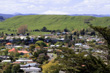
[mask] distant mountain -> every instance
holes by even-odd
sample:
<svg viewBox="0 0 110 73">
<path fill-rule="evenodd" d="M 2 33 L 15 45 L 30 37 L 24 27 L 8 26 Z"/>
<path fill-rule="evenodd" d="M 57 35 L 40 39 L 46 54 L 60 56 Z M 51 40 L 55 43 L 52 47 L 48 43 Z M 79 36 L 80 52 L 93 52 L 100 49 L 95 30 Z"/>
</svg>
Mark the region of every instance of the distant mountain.
<svg viewBox="0 0 110 73">
<path fill-rule="evenodd" d="M 8 14 L 0 14 L 1 17 L 2 15 L 5 19 L 8 18 L 14 17 L 16 15 Z"/>
<path fill-rule="evenodd" d="M 10 18 L 15 16 L 19 16 L 32 15 L 41 15 L 39 14 L 24 14 L 20 13 L 8 14 L 2 14 L 1 12 L 0 16 L 3 16 L 5 19 Z M 110 15 L 109 14 L 105 15 L 101 15 L 100 13 L 100 15 L 96 14 L 69 14 L 69 16 L 87 16 L 100 17 L 110 17 Z"/>
<path fill-rule="evenodd" d="M 96 14 L 70 14 L 70 16 L 87 16 L 100 17 L 110 17 L 110 15 L 109 14 L 105 15 L 101 15 L 100 13 L 100 15 Z"/>
<path fill-rule="evenodd" d="M 17 13 L 13 14 L 0 14 L 0 16 L 4 17 L 5 19 L 10 18 L 15 16 L 19 16 L 30 15 L 37 15 L 35 14 L 26 14 Z"/>
<path fill-rule="evenodd" d="M 0 16 L 0 22 L 5 20 L 6 19 L 2 16 Z"/>
</svg>

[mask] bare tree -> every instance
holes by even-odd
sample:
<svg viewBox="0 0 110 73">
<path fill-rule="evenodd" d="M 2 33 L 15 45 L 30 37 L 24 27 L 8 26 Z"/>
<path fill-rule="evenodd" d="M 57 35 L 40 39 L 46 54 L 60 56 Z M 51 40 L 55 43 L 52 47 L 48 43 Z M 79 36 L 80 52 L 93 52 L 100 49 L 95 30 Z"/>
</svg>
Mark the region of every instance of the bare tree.
<svg viewBox="0 0 110 73">
<path fill-rule="evenodd" d="M 25 34 L 27 30 L 28 30 L 27 25 L 21 25 L 18 29 L 18 33 L 21 34 Z"/>
</svg>

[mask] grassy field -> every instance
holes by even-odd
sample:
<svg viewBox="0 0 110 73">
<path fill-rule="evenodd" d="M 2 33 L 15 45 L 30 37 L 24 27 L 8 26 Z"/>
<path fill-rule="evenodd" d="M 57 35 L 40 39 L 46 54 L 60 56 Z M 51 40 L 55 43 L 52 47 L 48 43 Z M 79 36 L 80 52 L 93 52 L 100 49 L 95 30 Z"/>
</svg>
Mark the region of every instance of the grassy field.
<svg viewBox="0 0 110 73">
<path fill-rule="evenodd" d="M 63 30 L 65 28 L 69 28 L 67 29 L 72 30 L 74 29 L 79 30 L 85 28 L 85 29 L 89 27 L 88 26 L 85 22 L 84 24 L 85 20 L 90 20 L 90 23 L 94 25 L 101 26 L 106 26 L 110 25 L 110 17 L 103 17 L 97 18 L 99 17 L 85 16 L 75 16 L 59 15 L 29 15 L 25 16 L 18 16 L 10 18 L 2 22 L 0 22 L 0 32 L 3 32 L 1 31 L 8 33 L 13 33 L 7 30 L 9 29 L 13 30 L 17 30 L 17 28 L 21 25 L 28 25 L 28 29 L 30 30 L 39 29 L 43 28 L 44 26 L 48 28 L 46 29 L 53 30 L 58 30 L 56 29 Z M 34 34 L 40 34 L 38 33 L 31 33 Z"/>
<path fill-rule="evenodd" d="M 39 36 L 38 35 L 51 34 L 48 32 L 31 32 L 30 36 L 31 35 Z"/>
</svg>

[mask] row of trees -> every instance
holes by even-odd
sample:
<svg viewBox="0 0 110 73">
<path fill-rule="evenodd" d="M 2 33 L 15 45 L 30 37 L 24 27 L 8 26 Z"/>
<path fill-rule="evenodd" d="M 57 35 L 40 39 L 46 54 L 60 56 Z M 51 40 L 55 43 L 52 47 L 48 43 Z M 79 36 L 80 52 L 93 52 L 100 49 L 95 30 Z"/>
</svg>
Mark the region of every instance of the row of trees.
<svg viewBox="0 0 110 73">
<path fill-rule="evenodd" d="M 65 31 L 63 32 L 70 32 L 70 30 L 66 28 L 62 31 L 63 30 L 49 30 L 45 27 L 43 27 L 43 28 L 39 30 L 39 29 L 32 30 L 30 31 L 28 30 L 28 26 L 26 25 L 23 25 L 19 26 L 20 27 L 16 30 L 14 30 L 8 29 L 8 31 L 16 32 L 18 34 L 16 35 L 22 34 L 23 34 L 23 35 L 27 33 L 28 36 L 30 34 L 28 33 L 35 32 L 39 32 L 40 31 L 45 32 L 49 32 L 54 33 L 61 32 Z M 74 34 L 75 35 L 84 35 L 88 34 L 91 35 L 95 35 L 95 31 L 88 29 L 83 29 L 79 31 L 75 31 Z M 1 32 L 0 35 L 3 36 L 4 34 L 7 35 L 9 34 L 7 33 Z M 15 34 L 12 33 L 11 35 L 13 36 Z"/>
<path fill-rule="evenodd" d="M 16 30 L 7 29 L 9 30 L 7 31 L 15 32 L 18 34 L 16 35 L 23 34 L 23 35 L 26 34 L 26 31 L 28 35 L 30 32 L 40 32 L 38 31 L 47 32 L 55 33 L 58 32 L 63 32 L 60 30 L 49 30 L 45 27 L 44 27 L 41 29 L 30 30 L 29 32 L 28 27 L 27 25 L 23 25 L 19 26 L 20 27 Z M 69 31 L 66 27 L 63 31 L 67 32 L 71 31 L 70 30 Z M 4 35 L 4 33 L 3 31 L 0 35 Z M 8 33 L 5 33 L 5 35 L 8 35 Z M 15 34 L 10 34 L 13 36 Z"/>
</svg>

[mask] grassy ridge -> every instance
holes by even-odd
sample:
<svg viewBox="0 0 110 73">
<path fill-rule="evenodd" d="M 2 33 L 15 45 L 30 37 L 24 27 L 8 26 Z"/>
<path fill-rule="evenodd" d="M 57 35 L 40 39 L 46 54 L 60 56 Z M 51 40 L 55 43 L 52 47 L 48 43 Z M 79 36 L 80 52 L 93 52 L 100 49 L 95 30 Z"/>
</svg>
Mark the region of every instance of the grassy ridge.
<svg viewBox="0 0 110 73">
<path fill-rule="evenodd" d="M 110 17 L 101 17 L 101 18 L 89 16 L 75 16 L 59 15 L 28 15 L 26 16 L 16 16 L 8 19 L 2 22 L 0 22 L 0 29 L 2 29 L 1 31 L 9 32 L 8 31 L 9 28 L 13 30 L 14 29 L 16 29 L 21 25 L 27 24 L 28 25 L 28 29 L 31 30 L 36 29 L 40 29 L 45 26 L 46 27 L 48 28 L 46 29 L 52 30 L 56 30 L 58 29 L 63 30 L 64 28 L 68 28 L 70 30 L 74 29 L 79 30 L 85 28 L 87 28 L 88 27 L 86 23 L 83 22 L 88 19 L 93 19 L 89 21 L 91 22 L 89 23 L 96 25 L 106 26 L 110 25 Z"/>
</svg>

